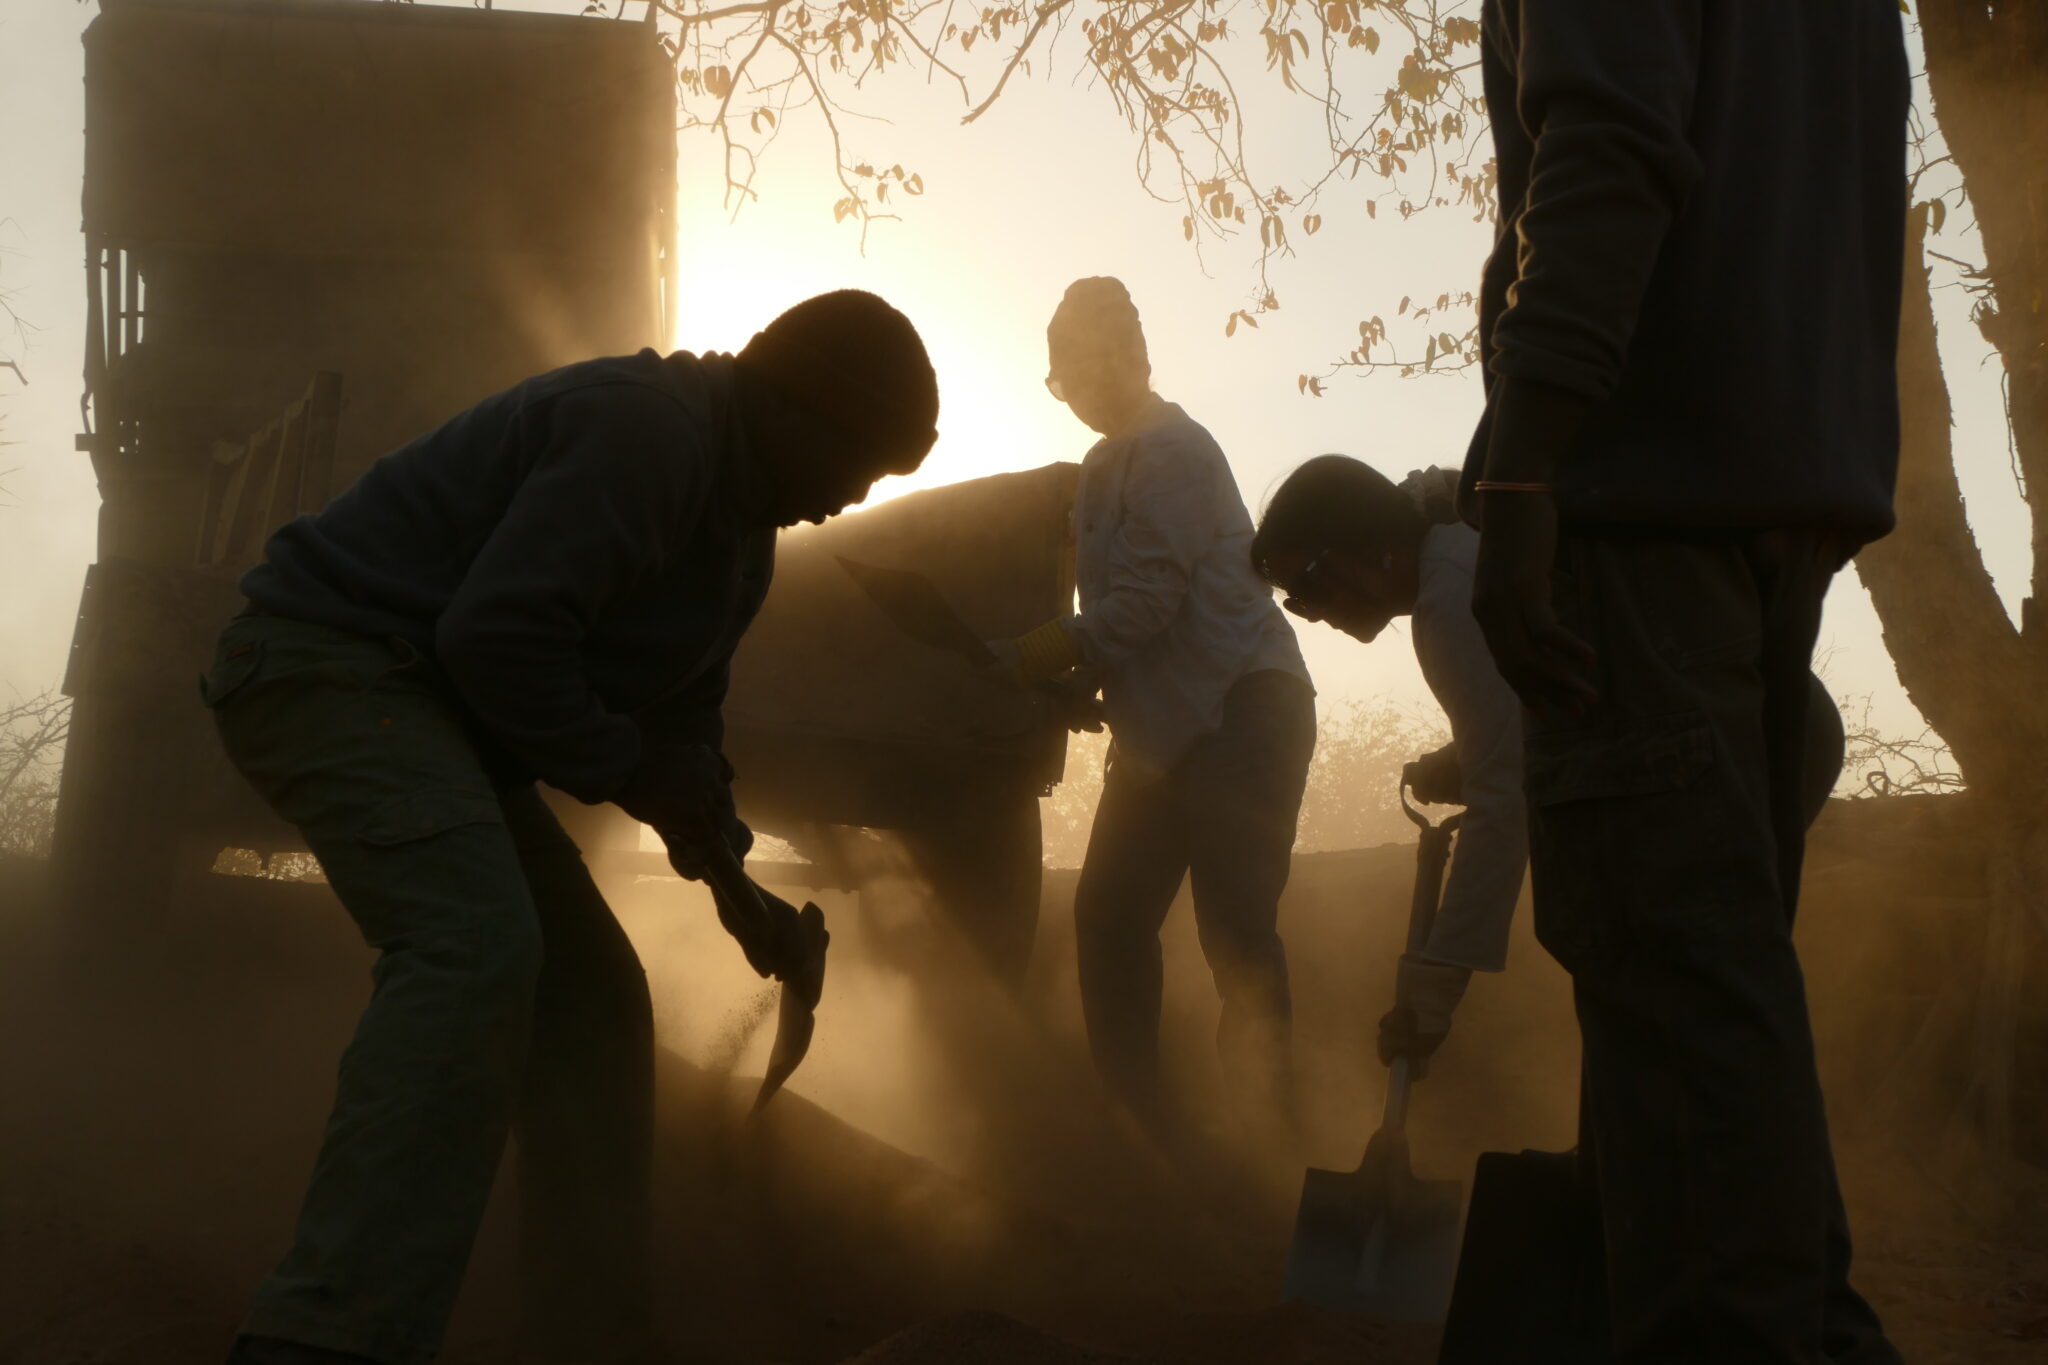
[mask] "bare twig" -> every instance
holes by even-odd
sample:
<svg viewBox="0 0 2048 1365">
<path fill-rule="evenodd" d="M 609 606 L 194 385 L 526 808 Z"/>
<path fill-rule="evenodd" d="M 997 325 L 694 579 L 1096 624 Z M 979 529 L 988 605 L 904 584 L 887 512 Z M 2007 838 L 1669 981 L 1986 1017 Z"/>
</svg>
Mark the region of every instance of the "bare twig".
<svg viewBox="0 0 2048 1365">
<path fill-rule="evenodd" d="M 1004 65 L 990 94 L 970 111 L 961 121 L 965 124 L 971 124 L 999 99 L 1012 76 L 1028 56 L 1047 24 L 1058 13 L 1068 8 L 1074 0 L 1051 0 L 1040 6 L 1035 19 L 1023 38 L 1017 45 Z"/>
<path fill-rule="evenodd" d="M 1183 234 L 1201 262 L 1204 245 L 1258 229 L 1250 302 L 1232 314 L 1226 331 L 1280 306 L 1269 267 L 1322 225 L 1317 203 L 1326 192 L 1362 176 L 1384 182 L 1386 190 L 1354 200 L 1373 218 L 1383 200 L 1403 216 L 1460 203 L 1484 217 L 1491 209 L 1493 165 L 1478 154 L 1485 127 L 1484 103 L 1466 83 L 1479 33 L 1475 0 L 1263 0 L 1256 29 L 1233 29 L 1238 0 L 1003 0 L 963 13 L 957 0 L 743 0 L 739 3 L 652 0 L 676 65 L 686 127 L 711 132 L 722 141 L 727 189 L 735 212 L 751 199 L 760 156 L 798 109 L 816 114 L 828 134 L 839 192 L 834 217 L 859 223 L 862 239 L 896 192 L 919 194 L 923 181 L 900 166 L 855 159 L 844 136 L 867 80 L 914 60 L 929 81 L 942 71 L 961 93 L 964 125 L 975 123 L 1015 88 L 1015 77 L 1052 61 L 1061 37 L 1076 20 L 1085 39 L 1078 66 L 1134 139 L 1134 170 L 1148 195 L 1183 208 Z M 1319 161 L 1293 180 L 1268 172 L 1246 131 L 1253 76 L 1277 82 L 1284 97 L 1314 103 L 1325 134 Z M 1455 361 L 1347 357 L 1331 369 L 1455 370 L 1471 363 L 1476 347 L 1460 345 Z M 1377 89 L 1380 99 L 1368 118 L 1352 118 L 1345 94 Z M 782 95 L 741 122 L 732 117 L 738 100 L 772 91 Z"/>
<path fill-rule="evenodd" d="M 0 853 L 34 857 L 47 856 L 54 820 L 62 757 L 69 730 L 71 710 L 70 699 L 50 691 L 0 704 Z"/>
</svg>

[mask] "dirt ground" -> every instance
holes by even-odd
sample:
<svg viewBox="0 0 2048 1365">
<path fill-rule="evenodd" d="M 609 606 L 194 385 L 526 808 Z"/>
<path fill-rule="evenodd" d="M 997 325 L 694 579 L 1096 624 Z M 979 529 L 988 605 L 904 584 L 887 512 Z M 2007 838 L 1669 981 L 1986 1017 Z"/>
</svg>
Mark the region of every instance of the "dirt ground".
<svg viewBox="0 0 2048 1365">
<path fill-rule="evenodd" d="M 1230 1105 L 1213 1056 L 1214 1000 L 1183 907 L 1167 936 L 1169 1056 L 1208 1127 L 1192 1150 L 1166 1158 L 1138 1139 L 1097 1096 L 1080 1041 L 1065 876 L 1050 876 L 1038 961 L 1021 998 L 994 990 L 907 888 L 825 899 L 836 952 L 817 1048 L 793 1087 L 752 1124 L 744 1116 L 761 1055 L 759 992 L 692 893 L 669 881 L 608 888 L 650 967 L 663 1041 L 659 1199 L 665 1324 L 680 1361 L 736 1365 L 1421 1365 L 1435 1358 L 1435 1331 L 1276 1301 L 1301 1164 L 1352 1165 L 1375 1118 L 1382 1072 L 1368 1052 L 1406 902 L 1410 848 L 1301 859 L 1283 918 L 1295 967 L 1305 1138 L 1292 1147 Z M 323 887 L 209 876 L 164 906 L 111 908 L 90 928 L 56 915 L 37 865 L 0 870 L 0 1365 L 201 1365 L 221 1358 L 249 1289 L 283 1245 L 324 1111 L 335 1059 L 365 992 L 367 959 Z M 1958 841 L 1957 806 L 1859 803 L 1831 813 L 1816 836 L 1801 932 L 1865 1287 L 1911 1362 L 1984 1365 L 2048 1359 L 2048 1200 L 2026 1169 L 1993 1172 L 1938 1114 L 1946 1101 L 1937 1020 L 1966 946 L 1976 867 Z M 1421 1174 L 1468 1180 L 1478 1151 L 1569 1145 L 1575 1056 L 1565 984 L 1522 924 L 1509 973 L 1477 981 L 1452 1042 L 1416 1103 L 1413 1151 Z M 445 1357 L 452 1365 L 516 1365 L 508 1187 L 494 1203 Z"/>
</svg>

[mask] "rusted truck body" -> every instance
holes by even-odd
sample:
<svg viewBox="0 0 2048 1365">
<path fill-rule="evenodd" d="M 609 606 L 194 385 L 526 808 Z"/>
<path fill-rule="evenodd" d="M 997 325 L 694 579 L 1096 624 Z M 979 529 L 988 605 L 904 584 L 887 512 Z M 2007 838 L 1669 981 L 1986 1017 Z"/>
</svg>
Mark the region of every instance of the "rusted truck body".
<svg viewBox="0 0 2048 1365">
<path fill-rule="evenodd" d="M 323 504 L 383 453 L 490 393 L 563 363 L 665 343 L 676 298 L 674 72 L 653 28 L 637 23 L 350 0 L 109 0 L 86 34 L 87 436 L 103 499 L 98 550 L 82 602 L 67 685 L 76 709 L 56 836 L 60 871 L 89 905 L 126 916 L 223 848 L 292 849 L 296 837 L 254 802 L 221 759 L 193 686 L 220 626 L 239 603 L 233 585 L 277 523 Z M 1073 469 L 1059 467 L 910 496 L 787 540 L 777 587 L 737 666 L 730 727 L 749 814 L 819 848 L 825 824 L 927 825 L 975 800 L 1021 812 L 1058 773 L 1065 737 L 1029 701 L 894 633 L 835 566 L 838 553 L 918 566 L 948 584 L 964 615 L 991 630 L 1020 629 L 1058 609 L 1071 590 L 1066 527 Z M 577 831 L 593 844 L 629 842 L 634 833 L 591 813 Z"/>
</svg>

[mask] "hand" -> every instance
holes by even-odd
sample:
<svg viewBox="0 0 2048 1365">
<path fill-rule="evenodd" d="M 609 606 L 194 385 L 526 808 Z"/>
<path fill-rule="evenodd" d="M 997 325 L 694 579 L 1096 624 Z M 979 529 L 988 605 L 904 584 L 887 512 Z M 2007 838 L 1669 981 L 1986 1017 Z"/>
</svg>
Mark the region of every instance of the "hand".
<svg viewBox="0 0 2048 1365">
<path fill-rule="evenodd" d="M 721 921 L 739 945 L 749 965 L 760 977 L 786 980 L 802 962 L 805 946 L 800 914 L 791 904 L 754 882 L 754 888 L 767 915 L 765 923 L 741 920 L 721 903 Z"/>
<path fill-rule="evenodd" d="M 1381 1063 L 1391 1066 L 1395 1060 L 1404 1058 L 1409 1062 L 1411 1079 L 1420 1080 L 1427 1076 L 1430 1058 L 1448 1036 L 1449 1021 L 1447 1016 L 1443 1018 L 1441 1028 L 1425 1027 L 1416 1011 L 1406 1006 L 1397 1006 L 1379 1019 L 1377 1046 Z"/>
<path fill-rule="evenodd" d="M 734 772 L 722 755 L 704 745 L 664 744 L 649 738 L 639 767 L 613 800 L 632 817 L 655 828 L 670 851 L 671 864 L 684 876 L 701 880 L 702 850 L 713 840 L 722 840 L 741 858 L 752 845 L 751 833 L 737 816 L 730 786 Z"/>
<path fill-rule="evenodd" d="M 1426 1076 L 1429 1059 L 1449 1034 L 1453 1015 L 1470 981 L 1470 969 L 1404 954 L 1398 965 L 1395 1006 L 1379 1022 L 1378 1051 L 1383 1064 L 1391 1065 L 1396 1058 L 1407 1057 L 1415 1080 Z"/>
<path fill-rule="evenodd" d="M 1456 745 L 1454 741 L 1424 755 L 1404 767 L 1404 776 L 1418 801 L 1432 805 L 1462 804 L 1462 785 Z"/>
<path fill-rule="evenodd" d="M 1105 712 L 1103 704 L 1097 696 L 1095 684 L 1070 678 L 1038 684 L 1039 689 L 1046 697 L 1052 714 L 1071 732 L 1101 733 L 1105 727 Z"/>
<path fill-rule="evenodd" d="M 983 665 L 984 671 L 1006 682 L 1018 685 L 1023 684 L 1021 651 L 1016 639 L 1007 637 L 985 642 L 992 659 Z"/>
<path fill-rule="evenodd" d="M 1596 661 L 1593 649 L 1562 626 L 1555 616 L 1551 584 L 1558 530 L 1555 502 L 1548 494 L 1497 491 L 1481 493 L 1483 523 L 1475 577 L 1473 609 L 1500 673 L 1528 708 L 1575 719 L 1598 700 L 1593 671 Z"/>
<path fill-rule="evenodd" d="M 656 831 L 664 842 L 672 869 L 687 880 L 702 881 L 706 878 L 706 864 L 709 853 L 703 834 L 669 829 L 657 826 Z M 753 846 L 754 838 L 749 827 L 734 814 L 723 819 L 717 834 L 738 861 L 743 862 Z"/>
<path fill-rule="evenodd" d="M 614 798 L 615 804 L 639 821 L 681 837 L 703 839 L 719 829 L 735 808 L 729 787 L 735 773 L 722 755 L 705 745 L 665 743 L 644 733 L 640 764 Z"/>
<path fill-rule="evenodd" d="M 1101 734 L 1106 728 L 1106 713 L 1104 705 L 1099 698 L 1089 697 L 1074 700 L 1066 704 L 1060 714 L 1067 730 L 1072 733 Z"/>
</svg>

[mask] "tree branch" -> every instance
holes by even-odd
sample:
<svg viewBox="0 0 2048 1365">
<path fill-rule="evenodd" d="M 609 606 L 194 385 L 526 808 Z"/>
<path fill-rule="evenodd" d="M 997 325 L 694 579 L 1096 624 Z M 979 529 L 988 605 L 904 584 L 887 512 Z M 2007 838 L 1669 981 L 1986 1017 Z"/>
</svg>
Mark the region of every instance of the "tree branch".
<svg viewBox="0 0 2048 1365">
<path fill-rule="evenodd" d="M 963 124 L 972 124 L 1000 97 L 1012 75 L 1025 59 L 1042 31 L 1055 15 L 1071 6 L 1073 0 L 1050 0 L 1039 7 L 1033 23 L 1006 63 L 991 93 L 962 119 Z"/>
</svg>

